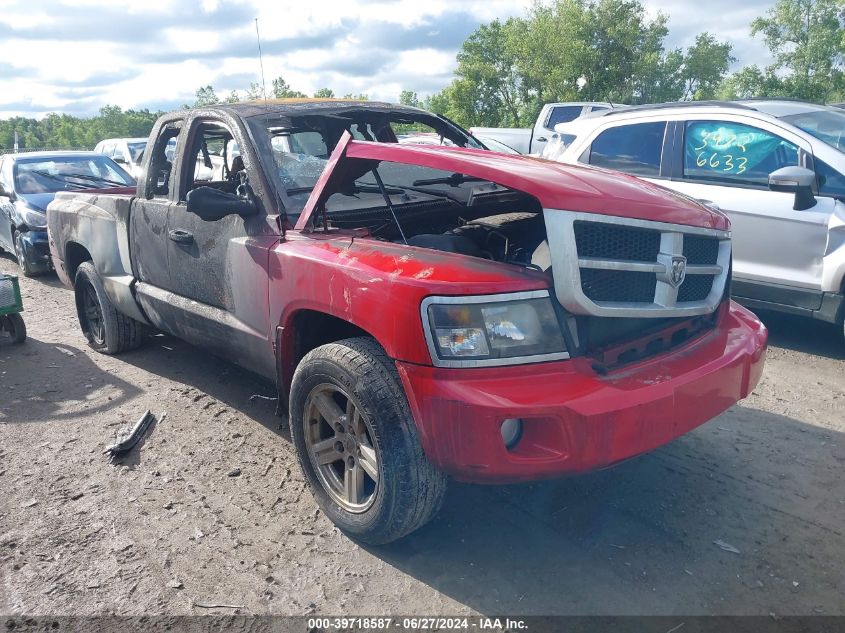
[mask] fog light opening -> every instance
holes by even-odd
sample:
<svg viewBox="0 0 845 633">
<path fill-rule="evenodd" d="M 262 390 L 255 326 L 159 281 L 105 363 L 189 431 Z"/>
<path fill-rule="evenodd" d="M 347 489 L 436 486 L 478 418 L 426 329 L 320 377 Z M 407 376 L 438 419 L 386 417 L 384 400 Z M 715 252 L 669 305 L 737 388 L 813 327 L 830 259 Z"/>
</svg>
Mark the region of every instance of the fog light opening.
<svg viewBox="0 0 845 633">
<path fill-rule="evenodd" d="M 519 442 L 522 436 L 523 430 L 523 420 L 516 418 L 511 419 L 506 419 L 502 422 L 500 432 L 505 446 L 508 450 L 512 450 Z"/>
</svg>

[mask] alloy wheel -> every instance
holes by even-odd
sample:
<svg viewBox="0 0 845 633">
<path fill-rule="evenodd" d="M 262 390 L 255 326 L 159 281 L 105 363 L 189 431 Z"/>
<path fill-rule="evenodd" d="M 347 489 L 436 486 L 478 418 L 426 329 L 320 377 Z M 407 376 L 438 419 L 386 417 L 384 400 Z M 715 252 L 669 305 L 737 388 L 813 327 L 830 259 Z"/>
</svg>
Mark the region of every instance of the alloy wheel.
<svg viewBox="0 0 845 633">
<path fill-rule="evenodd" d="M 380 480 L 378 451 L 374 441 L 375 436 L 370 422 L 353 399 L 341 388 L 333 384 L 320 384 L 311 391 L 306 401 L 303 419 L 305 442 L 311 464 L 324 488 L 334 501 L 344 509 L 353 513 L 364 513 L 375 502 Z"/>
<path fill-rule="evenodd" d="M 89 332 L 97 345 L 101 345 L 105 344 L 105 327 L 102 309 L 94 288 L 89 282 L 83 290 L 83 311 L 88 327 Z"/>
</svg>

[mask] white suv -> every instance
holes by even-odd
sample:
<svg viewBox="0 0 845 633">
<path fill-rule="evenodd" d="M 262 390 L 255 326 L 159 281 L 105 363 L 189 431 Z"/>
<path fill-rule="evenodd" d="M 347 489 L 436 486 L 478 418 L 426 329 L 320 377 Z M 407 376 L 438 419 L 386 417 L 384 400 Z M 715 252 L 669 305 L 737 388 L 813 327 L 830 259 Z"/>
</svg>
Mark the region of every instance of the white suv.
<svg viewBox="0 0 845 633">
<path fill-rule="evenodd" d="M 555 126 L 556 133 L 542 157 L 563 162 L 587 164 L 632 174 L 719 208 L 731 218 L 733 236 L 733 296 L 747 306 L 785 311 L 843 325 L 845 313 L 845 142 L 845 110 L 788 100 L 756 100 L 739 102 L 693 102 L 631 107 L 588 116 Z"/>
</svg>

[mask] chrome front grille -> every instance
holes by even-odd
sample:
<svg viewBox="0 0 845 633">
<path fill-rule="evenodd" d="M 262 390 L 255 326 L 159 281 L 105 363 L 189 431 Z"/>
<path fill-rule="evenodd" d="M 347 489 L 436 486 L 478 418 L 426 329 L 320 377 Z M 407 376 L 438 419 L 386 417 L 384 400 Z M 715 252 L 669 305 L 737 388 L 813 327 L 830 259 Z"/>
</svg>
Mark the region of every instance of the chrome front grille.
<svg viewBox="0 0 845 633">
<path fill-rule="evenodd" d="M 713 311 L 721 300 L 728 274 L 731 252 L 729 232 L 695 227 L 593 214 L 548 210 L 544 214 L 551 253 L 556 293 L 561 304 L 570 312 L 598 316 L 672 317 L 705 314 Z"/>
</svg>

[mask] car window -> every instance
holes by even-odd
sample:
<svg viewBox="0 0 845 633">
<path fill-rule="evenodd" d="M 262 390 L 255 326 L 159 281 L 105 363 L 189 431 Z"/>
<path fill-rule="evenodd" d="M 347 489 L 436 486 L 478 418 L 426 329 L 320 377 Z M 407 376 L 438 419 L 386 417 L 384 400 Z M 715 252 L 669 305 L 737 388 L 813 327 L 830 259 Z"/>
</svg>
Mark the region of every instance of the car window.
<svg viewBox="0 0 845 633">
<path fill-rule="evenodd" d="M 691 121 L 686 123 L 684 146 L 684 177 L 689 179 L 714 181 L 767 187 L 769 174 L 782 167 L 799 165 L 798 147 L 782 138 L 758 128 L 738 123 L 719 121 Z"/>
<path fill-rule="evenodd" d="M 0 156 L 0 183 L 7 192 L 11 191 L 11 179 L 10 174 L 11 170 L 7 168 L 7 165 L 11 165 L 11 161 L 5 159 Z"/>
<path fill-rule="evenodd" d="M 216 188 L 233 193 L 239 181 L 238 172 L 243 171 L 244 166 L 242 157 L 237 160 L 228 161 L 228 149 L 233 137 L 229 129 L 223 125 L 216 122 L 206 121 L 198 124 L 196 130 L 192 135 L 191 145 L 185 155 L 188 178 L 180 195 L 180 199 L 184 200 L 188 191 L 197 187 L 213 183 Z"/>
<path fill-rule="evenodd" d="M 76 190 L 98 188 L 107 188 L 115 186 L 126 186 L 134 184 L 130 176 L 110 159 L 97 154 L 70 155 L 38 158 L 25 158 L 18 161 L 14 171 L 15 189 L 17 193 L 24 194 L 52 193 L 65 190 Z"/>
<path fill-rule="evenodd" d="M 173 158 L 175 151 L 177 138 L 181 130 L 181 124 L 170 124 L 161 131 L 155 144 L 148 176 L 148 183 L 149 191 L 155 196 L 169 196 L 171 178 L 173 174 Z"/>
<path fill-rule="evenodd" d="M 601 133 L 593 142 L 590 149 L 589 163 L 601 167 L 641 176 L 659 176 L 663 143 L 666 126 L 666 122 L 651 122 L 613 127 Z"/>
<path fill-rule="evenodd" d="M 545 126 L 548 129 L 553 129 L 555 125 L 571 121 L 577 118 L 581 115 L 583 107 L 579 105 L 580 106 L 558 106 L 552 108 Z"/>
<path fill-rule="evenodd" d="M 845 199 L 845 175 L 836 170 L 824 162 L 816 158 L 814 161 L 819 184 L 819 194 L 823 196 L 829 196 L 841 199 Z"/>
</svg>

